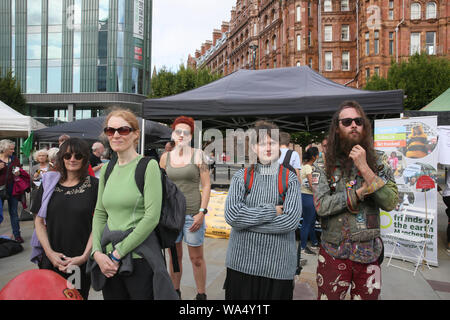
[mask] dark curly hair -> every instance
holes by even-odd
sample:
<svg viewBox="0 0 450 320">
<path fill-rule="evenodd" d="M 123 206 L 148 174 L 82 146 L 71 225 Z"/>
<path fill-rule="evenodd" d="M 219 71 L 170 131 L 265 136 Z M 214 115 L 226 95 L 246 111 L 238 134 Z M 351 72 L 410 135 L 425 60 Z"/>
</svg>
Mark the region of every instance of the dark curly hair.
<svg viewBox="0 0 450 320">
<path fill-rule="evenodd" d="M 88 174 L 89 159 L 90 153 L 88 144 L 83 140 L 79 138 L 70 138 L 61 145 L 56 158 L 56 169 L 61 175 L 61 182 L 67 180 L 67 170 L 64 164 L 63 156 L 67 153 L 79 153 L 83 155 L 82 165 L 77 174 L 80 182 L 84 180 Z"/>
</svg>

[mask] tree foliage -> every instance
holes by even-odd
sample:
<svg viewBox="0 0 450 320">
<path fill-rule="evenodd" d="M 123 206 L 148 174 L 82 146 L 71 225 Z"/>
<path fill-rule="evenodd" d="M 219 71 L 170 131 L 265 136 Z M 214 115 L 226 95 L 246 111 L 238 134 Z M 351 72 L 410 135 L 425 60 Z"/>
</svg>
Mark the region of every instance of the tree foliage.
<svg viewBox="0 0 450 320">
<path fill-rule="evenodd" d="M 0 100 L 4 103 L 17 111 L 21 113 L 25 113 L 26 100 L 24 96 L 21 92 L 20 84 L 18 82 L 11 71 L 8 71 L 5 76 L 0 76 Z"/>
<path fill-rule="evenodd" d="M 198 69 L 186 68 L 182 63 L 177 72 L 170 71 L 164 66 L 152 77 L 151 84 L 151 92 L 149 96 L 151 98 L 159 98 L 184 92 L 202 86 L 219 79 L 221 75 L 216 73 L 212 73 L 207 69 Z"/>
<path fill-rule="evenodd" d="M 369 90 L 386 90 L 403 89 L 406 96 L 404 103 L 405 110 L 418 110 L 425 106 L 441 94 L 450 87 L 450 60 L 445 57 L 440 57 L 429 55 L 423 53 L 411 56 L 408 61 L 402 61 L 398 63 L 392 61 L 387 78 L 383 78 L 376 76 L 371 77 L 364 89 Z"/>
</svg>

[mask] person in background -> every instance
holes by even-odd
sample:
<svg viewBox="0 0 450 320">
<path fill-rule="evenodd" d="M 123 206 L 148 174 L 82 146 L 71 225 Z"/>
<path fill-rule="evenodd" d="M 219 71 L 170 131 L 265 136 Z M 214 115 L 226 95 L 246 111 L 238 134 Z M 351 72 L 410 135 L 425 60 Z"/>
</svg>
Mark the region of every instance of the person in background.
<svg viewBox="0 0 450 320">
<path fill-rule="evenodd" d="M 66 134 L 62 134 L 58 139 L 59 147 L 61 147 L 61 146 L 66 140 L 70 139 L 70 136 Z"/>
<path fill-rule="evenodd" d="M 173 272 L 172 263 L 170 268 L 172 281 L 177 292 L 181 298 L 180 285 L 182 274 L 182 261 L 183 249 L 182 242 L 183 238 L 188 247 L 189 256 L 191 261 L 197 290 L 196 300 L 206 300 L 206 264 L 204 258 L 203 245 L 206 227 L 204 215 L 207 214 L 207 207 L 209 202 L 211 186 L 210 181 L 209 167 L 206 162 L 205 156 L 202 150 L 193 149 L 190 145 L 194 130 L 194 119 L 182 116 L 177 118 L 172 125 L 173 132 L 172 137 L 175 143 L 173 150 L 165 153 L 161 156 L 160 163 L 161 168 L 165 169 L 170 180 L 174 182 L 184 195 L 186 199 L 186 216 L 185 225 L 176 242 L 177 255 L 180 266 L 180 272 Z M 199 186 L 200 184 L 203 192 L 200 193 Z"/>
<path fill-rule="evenodd" d="M 313 193 L 313 174 L 315 170 L 314 162 L 318 159 L 319 155 L 318 147 L 311 147 L 303 154 L 303 164 L 301 172 L 302 213 L 303 221 L 300 229 L 301 247 L 301 254 L 313 255 L 317 254 L 312 250 L 319 250 L 319 244 L 315 233 L 316 211 L 314 206 Z M 307 247 L 308 237 L 311 241 L 311 247 Z"/>
<path fill-rule="evenodd" d="M 278 127 L 272 123 L 259 120 L 255 125 L 254 129 L 257 135 L 255 143 L 249 146 L 257 156 L 257 163 L 246 169 L 242 169 L 235 173 L 231 182 L 225 206 L 225 220 L 232 227 L 227 251 L 226 262 L 227 271 L 224 286 L 226 300 L 292 300 L 297 262 L 297 252 L 295 236 L 295 231 L 298 227 L 302 209 L 300 193 L 300 183 L 294 172 L 289 171 L 286 182 L 287 190 L 284 199 L 280 199 L 279 188 L 279 142 L 277 138 L 271 136 Z M 246 183 L 251 179 L 253 185 L 249 191 L 246 187 Z M 247 178 L 249 171 L 253 174 L 253 178 Z"/>
<path fill-rule="evenodd" d="M 92 220 L 97 198 L 98 180 L 88 175 L 89 153 L 89 148 L 86 142 L 78 138 L 70 138 L 62 144 L 56 160 L 56 170 L 46 174 L 43 179 L 56 179 L 54 187 L 49 200 L 44 202 L 44 193 L 49 193 L 50 189 L 44 190 L 43 186 L 45 182 L 40 186 L 30 211 L 37 215 L 35 221 L 36 235 L 44 251 L 40 257 L 32 256 L 32 262 L 37 257 L 39 268 L 55 271 L 66 279 L 70 277 L 73 271 L 72 266 L 80 267 L 81 285 L 79 291 L 83 298 L 87 301 L 90 288 L 90 277 L 86 272 L 86 265 L 92 246 Z"/>
<path fill-rule="evenodd" d="M 42 175 L 49 170 L 50 164 L 49 166 L 48 151 L 47 149 L 42 149 L 37 151 L 36 151 L 33 156 L 34 160 L 38 163 L 32 167 L 31 172 L 34 184 L 34 185 L 39 186 L 42 178 Z"/>
<path fill-rule="evenodd" d="M 58 151 L 59 153 L 59 148 L 53 147 L 48 150 L 49 169 L 50 170 L 54 170 L 55 168 L 57 156 Z"/>
<path fill-rule="evenodd" d="M 11 225 L 14 237 L 17 242 L 22 243 L 24 242 L 21 236 L 18 212 L 18 203 L 19 201 L 13 194 L 14 177 L 20 176 L 20 169 L 21 165 L 18 158 L 14 156 L 15 144 L 12 140 L 4 139 L 0 141 L 0 189 L 4 196 L 0 200 L 0 224 L 3 220 L 3 204 L 4 200 L 8 200 L 8 206 L 10 217 Z"/>
<path fill-rule="evenodd" d="M 388 159 L 388 161 L 391 167 L 394 172 L 397 170 L 398 162 L 398 158 L 395 151 L 393 151 Z"/>
<path fill-rule="evenodd" d="M 448 169 L 447 168 L 445 172 L 446 182 L 445 189 L 444 189 L 442 194 L 443 200 L 446 206 L 447 206 L 446 213 L 448 217 L 447 236 L 447 248 L 446 246 L 447 253 L 450 253 L 450 175 L 448 171 Z"/>
<path fill-rule="evenodd" d="M 94 171 L 96 177 L 98 178 L 100 173 L 100 170 L 104 164 L 102 161 L 101 157 L 105 151 L 104 145 L 100 142 L 95 142 L 92 146 L 92 152 L 90 156 L 89 161 L 93 171 Z"/>
<path fill-rule="evenodd" d="M 295 172 L 294 172 L 300 180 L 300 174 L 301 164 L 300 157 L 298 153 L 298 152 L 289 149 L 289 145 L 291 141 L 291 137 L 289 133 L 285 132 L 280 132 L 279 136 L 280 142 L 280 150 L 281 152 L 280 157 L 278 161 L 281 165 L 282 164 L 287 156 L 286 161 L 293 169 L 294 167 Z"/>
<path fill-rule="evenodd" d="M 317 213 L 321 220 L 322 232 L 317 271 L 318 299 L 329 300 L 343 300 L 349 290 L 352 300 L 378 300 L 381 290 L 381 274 L 380 261 L 383 257 L 383 245 L 380 232 L 380 210 L 392 211 L 398 203 L 398 189 L 385 154 L 374 149 L 371 124 L 361 106 L 355 101 L 344 101 L 333 115 L 329 132 L 325 166 L 323 170 L 319 169 L 317 182 L 313 181 L 314 200 Z"/>
<path fill-rule="evenodd" d="M 93 246 L 91 255 L 100 269 L 106 280 L 102 288 L 104 300 L 152 300 L 156 297 L 163 299 L 176 299 L 177 297 L 166 268 L 160 246 L 154 230 L 160 220 L 162 201 L 162 188 L 160 168 L 155 160 L 150 160 L 145 171 L 145 178 L 143 194 L 139 191 L 135 178 L 135 172 L 138 164 L 142 157 L 136 150 L 140 135 L 139 123 L 136 117 L 131 111 L 122 109 L 115 109 L 107 115 L 104 131 L 108 139 L 110 147 L 117 155 L 117 161 L 105 182 L 105 174 L 109 165 L 104 166 L 100 171 L 100 177 L 98 197 L 93 223 Z M 108 234 L 118 234 L 117 242 L 109 241 Z M 133 272 L 120 272 L 127 262 Z M 135 252 L 145 245 L 150 251 L 142 250 L 142 255 Z M 96 280 L 94 270 L 90 266 L 93 284 Z M 104 250 L 102 243 L 107 243 Z"/>
</svg>

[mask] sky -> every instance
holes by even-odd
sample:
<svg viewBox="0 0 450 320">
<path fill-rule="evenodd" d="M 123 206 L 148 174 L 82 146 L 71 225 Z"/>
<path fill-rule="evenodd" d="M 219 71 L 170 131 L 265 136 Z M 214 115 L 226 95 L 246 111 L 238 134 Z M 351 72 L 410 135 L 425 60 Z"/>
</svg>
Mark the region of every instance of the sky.
<svg viewBox="0 0 450 320">
<path fill-rule="evenodd" d="M 223 20 L 229 22 L 232 7 L 236 5 L 236 0 L 153 0 L 152 51 L 152 70 L 155 65 L 157 70 L 164 66 L 173 71 L 177 71 L 180 64 L 186 64 L 189 53 L 194 56 L 196 50 L 201 48 L 201 45 L 207 40 L 212 40 L 212 33 L 214 29 L 220 29 Z"/>
</svg>

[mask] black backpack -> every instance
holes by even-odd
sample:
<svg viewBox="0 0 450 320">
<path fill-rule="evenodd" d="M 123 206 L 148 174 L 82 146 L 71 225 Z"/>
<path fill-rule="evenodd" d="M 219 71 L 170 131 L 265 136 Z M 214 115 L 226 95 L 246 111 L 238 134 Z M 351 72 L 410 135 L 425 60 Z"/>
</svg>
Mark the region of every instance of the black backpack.
<svg viewBox="0 0 450 320">
<path fill-rule="evenodd" d="M 162 203 L 160 220 L 155 229 L 157 237 L 163 250 L 167 248 L 170 249 L 173 265 L 174 272 L 180 272 L 178 258 L 176 252 L 175 241 L 182 230 L 185 222 L 186 202 L 185 196 L 167 176 L 166 171 L 160 167 L 161 174 L 162 192 Z M 138 163 L 135 172 L 135 178 L 136 184 L 141 194 L 143 194 L 145 182 L 145 173 L 148 163 L 155 158 L 149 157 L 143 157 Z M 117 156 L 113 156 L 107 167 L 105 174 L 105 185 L 117 161 Z"/>
</svg>

